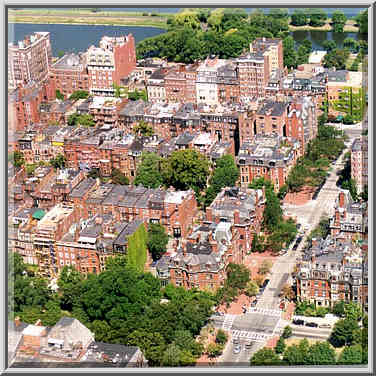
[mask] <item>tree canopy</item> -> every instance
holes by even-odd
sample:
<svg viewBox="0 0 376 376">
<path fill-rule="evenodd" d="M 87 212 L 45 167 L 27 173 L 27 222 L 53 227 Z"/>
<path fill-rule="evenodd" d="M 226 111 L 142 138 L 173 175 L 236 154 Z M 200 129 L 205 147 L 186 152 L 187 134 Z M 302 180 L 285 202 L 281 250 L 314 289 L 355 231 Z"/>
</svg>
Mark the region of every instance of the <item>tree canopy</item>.
<svg viewBox="0 0 376 376">
<path fill-rule="evenodd" d="M 157 188 L 163 184 L 163 177 L 160 168 L 161 159 L 156 153 L 150 152 L 144 152 L 141 157 L 141 162 L 137 169 L 136 177 L 134 181 L 134 185 L 142 185 L 148 188 Z"/>
<path fill-rule="evenodd" d="M 158 224 L 150 224 L 148 230 L 148 243 L 147 243 L 149 251 L 151 254 L 154 261 L 160 259 L 162 255 L 166 252 L 166 248 L 168 241 L 168 236 L 165 231 L 165 229 L 162 225 Z"/>
<path fill-rule="evenodd" d="M 209 161 L 204 155 L 193 149 L 187 149 L 175 151 L 167 158 L 162 161 L 162 174 L 166 186 L 172 186 L 178 190 L 184 190 L 193 189 L 197 193 L 206 188 L 207 180 L 209 173 Z"/>
</svg>

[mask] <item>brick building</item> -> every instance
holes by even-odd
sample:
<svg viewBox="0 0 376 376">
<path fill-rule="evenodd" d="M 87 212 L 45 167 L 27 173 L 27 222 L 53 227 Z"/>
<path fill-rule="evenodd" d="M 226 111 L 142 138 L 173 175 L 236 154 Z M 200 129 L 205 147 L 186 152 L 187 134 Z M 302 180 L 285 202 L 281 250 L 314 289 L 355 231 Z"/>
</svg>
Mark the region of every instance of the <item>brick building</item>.
<svg viewBox="0 0 376 376">
<path fill-rule="evenodd" d="M 250 52 L 254 52 L 265 53 L 269 58 L 269 73 L 270 75 L 273 71 L 277 71 L 278 69 L 283 70 L 284 66 L 283 59 L 283 46 L 282 39 L 278 39 L 268 38 L 262 37 L 264 38 L 256 38 L 250 45 Z"/>
<path fill-rule="evenodd" d="M 184 242 L 178 250 L 171 255 L 166 255 L 161 258 L 156 265 L 158 277 L 161 279 L 162 285 L 171 283 L 176 286 L 181 286 L 187 289 L 195 288 L 214 291 L 223 286 L 226 276 L 226 268 L 233 258 L 238 258 L 237 250 L 233 248 L 235 243 L 233 237 L 238 235 L 232 232 L 230 223 L 221 222 L 210 226 L 199 226 L 193 230 L 186 242 Z"/>
<path fill-rule="evenodd" d="M 341 300 L 348 302 L 353 301 L 368 307 L 368 263 L 361 248 L 350 240 L 345 240 L 342 236 L 338 235 L 335 237 L 328 236 L 325 240 L 321 239 L 312 239 L 312 246 L 307 249 L 304 256 L 297 275 L 297 295 L 299 300 L 307 300 L 317 306 L 332 306 L 337 302 Z"/>
<path fill-rule="evenodd" d="M 367 239 L 368 229 L 367 204 L 363 202 L 356 202 L 353 200 L 349 191 L 341 191 L 336 200 L 334 216 L 330 219 L 330 225 L 331 235 L 335 236 L 341 233 L 341 235 L 350 240 L 363 239 Z"/>
<path fill-rule="evenodd" d="M 236 162 L 240 171 L 240 186 L 246 187 L 255 179 L 263 177 L 263 178 L 272 182 L 277 191 L 284 185 L 290 171 L 295 164 L 299 156 L 302 155 L 299 141 L 294 139 L 284 139 L 275 133 L 270 135 L 256 135 L 252 142 L 243 143 L 236 158 Z"/>
<path fill-rule="evenodd" d="M 118 221 L 131 221 L 135 219 L 140 219 L 147 223 L 159 223 L 165 227 L 168 234 L 176 238 L 185 237 L 197 213 L 197 204 L 193 190 L 185 191 L 175 191 L 171 189 L 166 191 L 161 189 L 148 189 L 141 186 L 123 186 L 111 184 L 104 184 L 94 183 L 92 180 L 88 179 L 81 182 L 71 193 L 68 198 L 78 209 L 80 214 L 83 218 L 90 217 L 96 213 L 104 215 L 111 214 Z"/>
<path fill-rule="evenodd" d="M 38 83 L 47 80 L 52 57 L 50 38 L 50 32 L 35 32 L 34 34 L 26 36 L 24 40 L 19 42 L 15 45 L 12 43 L 8 44 L 8 87 L 13 88 L 34 82 Z"/>
<path fill-rule="evenodd" d="M 89 79 L 86 58 L 86 54 L 82 53 L 78 54 L 71 53 L 63 56 L 52 65 L 50 71 L 50 77 L 54 90 L 59 90 L 67 99 L 74 91 L 80 90 L 89 91 Z"/>
<path fill-rule="evenodd" d="M 351 178 L 355 181 L 357 192 L 358 194 L 365 191 L 364 190 L 368 183 L 368 137 L 362 136 L 362 138 L 355 139 L 352 145 L 351 150 Z"/>
<path fill-rule="evenodd" d="M 265 97 L 265 88 L 269 81 L 269 56 L 263 52 L 259 52 L 255 53 L 249 53 L 240 57 L 235 60 L 237 66 L 239 85 L 240 100 L 246 102 L 255 97 Z"/>
<path fill-rule="evenodd" d="M 96 367 L 128 367 L 132 368 L 147 367 L 147 361 L 140 349 L 135 346 L 127 346 L 116 344 L 112 344 L 94 341 L 94 334 L 88 328 L 75 318 L 67 317 L 62 317 L 54 326 L 50 327 L 42 326 L 40 319 L 36 321 L 34 325 L 21 322 L 19 317 L 16 317 L 14 322 L 8 320 L 8 363 L 11 368 L 38 368 L 51 367 L 51 364 L 59 368 L 71 368 L 81 367 L 85 368 Z"/>
<path fill-rule="evenodd" d="M 90 46 L 86 54 L 90 93 L 96 95 L 113 96 L 115 92 L 113 84 L 120 85 L 122 79 L 130 76 L 132 71 L 136 68 L 136 60 L 135 43 L 133 35 L 129 35 L 120 37 L 113 37 L 103 36 L 99 43 L 99 47 Z"/>
</svg>

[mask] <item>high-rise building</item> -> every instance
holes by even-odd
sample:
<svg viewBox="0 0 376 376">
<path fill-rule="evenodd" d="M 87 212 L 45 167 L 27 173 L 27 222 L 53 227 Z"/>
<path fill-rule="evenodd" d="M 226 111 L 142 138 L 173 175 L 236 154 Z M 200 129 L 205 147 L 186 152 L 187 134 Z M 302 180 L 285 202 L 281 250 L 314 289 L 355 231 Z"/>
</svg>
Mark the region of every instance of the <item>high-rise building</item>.
<svg viewBox="0 0 376 376">
<path fill-rule="evenodd" d="M 37 82 L 43 81 L 47 78 L 51 62 L 52 56 L 50 38 L 50 32 L 36 32 L 33 34 L 25 37 L 24 41 L 19 41 L 16 45 L 12 43 L 8 44 L 8 87 L 15 88 L 20 85 L 24 85 L 32 81 Z"/>
<path fill-rule="evenodd" d="M 86 54 L 89 79 L 90 94 L 98 95 L 113 96 L 115 92 L 114 84 L 119 86 L 121 79 L 127 78 L 136 67 L 136 60 L 135 43 L 133 35 L 129 35 L 120 37 L 110 37 L 106 36 L 102 37 L 98 47 L 92 46 L 88 49 Z"/>
</svg>

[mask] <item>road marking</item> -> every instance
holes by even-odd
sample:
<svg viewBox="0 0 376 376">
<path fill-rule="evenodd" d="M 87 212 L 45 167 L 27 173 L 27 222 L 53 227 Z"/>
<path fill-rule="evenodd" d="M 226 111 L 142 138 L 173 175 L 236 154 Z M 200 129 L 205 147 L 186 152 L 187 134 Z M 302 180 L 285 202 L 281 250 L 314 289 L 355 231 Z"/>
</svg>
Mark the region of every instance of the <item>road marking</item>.
<svg viewBox="0 0 376 376">
<path fill-rule="evenodd" d="M 233 339 L 247 339 L 251 341 L 259 342 L 263 342 L 267 340 L 273 336 L 269 334 L 268 334 L 252 332 L 243 330 L 234 330 L 233 329 L 232 334 Z"/>
<path fill-rule="evenodd" d="M 236 316 L 237 315 L 226 314 L 223 323 L 222 328 L 225 330 L 230 330 L 232 326 L 234 320 Z"/>
<path fill-rule="evenodd" d="M 264 315 L 280 317 L 282 316 L 282 312 L 281 310 L 273 309 L 260 308 L 254 307 L 250 307 L 248 311 L 248 313 L 259 313 Z"/>
</svg>

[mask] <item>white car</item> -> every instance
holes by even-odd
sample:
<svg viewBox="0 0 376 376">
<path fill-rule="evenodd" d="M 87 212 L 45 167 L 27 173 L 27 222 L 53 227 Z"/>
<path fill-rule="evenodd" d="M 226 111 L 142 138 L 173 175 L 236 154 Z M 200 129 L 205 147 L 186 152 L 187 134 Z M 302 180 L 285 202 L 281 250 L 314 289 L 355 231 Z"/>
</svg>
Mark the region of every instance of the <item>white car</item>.
<svg viewBox="0 0 376 376">
<path fill-rule="evenodd" d="M 240 353 L 241 349 L 241 345 L 236 345 L 235 347 L 234 345 L 233 353 L 236 354 Z"/>
</svg>

